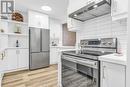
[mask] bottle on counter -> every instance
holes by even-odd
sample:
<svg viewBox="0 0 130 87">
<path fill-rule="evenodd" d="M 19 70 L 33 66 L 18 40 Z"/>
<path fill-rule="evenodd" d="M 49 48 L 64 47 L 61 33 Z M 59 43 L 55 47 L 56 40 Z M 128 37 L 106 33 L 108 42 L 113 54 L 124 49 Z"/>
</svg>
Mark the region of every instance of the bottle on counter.
<svg viewBox="0 0 130 87">
<path fill-rule="evenodd" d="M 16 40 L 16 47 L 19 47 L 19 42 L 20 41 Z"/>
<path fill-rule="evenodd" d="M 76 54 L 82 53 L 81 52 L 81 47 L 80 43 L 77 43 L 76 46 Z"/>
</svg>

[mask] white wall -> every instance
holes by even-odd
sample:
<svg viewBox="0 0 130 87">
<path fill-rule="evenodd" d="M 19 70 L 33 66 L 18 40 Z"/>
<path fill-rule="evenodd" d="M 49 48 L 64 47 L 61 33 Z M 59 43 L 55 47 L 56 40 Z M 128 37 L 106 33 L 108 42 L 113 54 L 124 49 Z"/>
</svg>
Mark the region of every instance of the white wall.
<svg viewBox="0 0 130 87">
<path fill-rule="evenodd" d="M 97 38 L 102 38 L 113 37 L 117 37 L 118 39 L 119 44 L 118 42 L 119 48 L 121 48 L 124 54 L 125 52 L 126 54 L 127 44 L 127 25 L 126 27 L 127 23 L 126 20 L 124 20 L 117 22 L 112 22 L 111 16 L 109 15 L 104 15 L 106 16 L 96 18 L 85 22 L 84 27 L 83 29 L 79 29 L 81 30 L 77 32 L 77 43 L 79 43 L 80 39 L 85 39 L 90 38 L 88 39 Z"/>
<path fill-rule="evenodd" d="M 54 38 L 59 39 L 59 45 L 62 45 L 62 25 L 61 21 L 56 19 L 50 18 L 50 38 L 52 39 L 56 39 Z"/>
<path fill-rule="evenodd" d="M 128 52 L 127 57 L 127 66 L 126 79 L 126 87 L 130 87 L 130 28 L 129 30 L 130 26 L 130 10 L 129 8 L 128 10 L 128 14 L 129 12 L 128 19 L 128 24 L 127 22 L 128 26 L 127 25 L 128 29 L 128 39 L 127 37 L 128 42 L 128 46 L 127 49 L 128 50 L 127 54 Z M 129 5 L 128 5 L 130 9 L 130 1 L 129 2 Z"/>
</svg>

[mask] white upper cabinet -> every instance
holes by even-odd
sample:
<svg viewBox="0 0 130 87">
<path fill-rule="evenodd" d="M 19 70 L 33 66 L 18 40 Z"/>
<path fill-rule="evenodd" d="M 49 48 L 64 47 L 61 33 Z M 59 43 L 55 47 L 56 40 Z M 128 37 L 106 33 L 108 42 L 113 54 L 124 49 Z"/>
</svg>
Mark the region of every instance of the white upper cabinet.
<svg viewBox="0 0 130 87">
<path fill-rule="evenodd" d="M 49 16 L 38 12 L 33 11 L 29 11 L 28 13 L 29 23 L 29 27 L 33 27 L 40 28 L 49 29 Z"/>
<path fill-rule="evenodd" d="M 125 87 L 126 85 L 125 81 L 126 83 L 126 76 L 125 78 L 126 74 L 126 67 L 122 65 L 114 64 L 113 63 L 101 62 L 101 87 Z"/>
<path fill-rule="evenodd" d="M 69 31 L 77 31 L 81 29 L 83 22 L 70 18 L 69 19 L 69 14 L 70 14 L 83 7 L 86 5 L 87 5 L 88 0 L 69 0 L 69 4 L 67 10 L 67 15 L 68 13 L 67 17 L 68 15 L 67 20 L 67 26 Z"/>
<path fill-rule="evenodd" d="M 122 18 L 127 18 L 128 16 L 128 0 L 112 0 L 111 9 L 112 20 L 114 21 L 115 20 L 124 19 Z"/>
<path fill-rule="evenodd" d="M 68 10 L 68 14 L 70 14 L 76 11 L 77 10 L 78 10 L 85 6 L 89 3 L 93 2 L 94 1 L 99 1 L 97 0 L 69 0 Z"/>
<path fill-rule="evenodd" d="M 87 2 L 90 0 L 69 0 L 68 10 L 68 14 L 69 14 L 85 6 L 86 4 L 87 6 Z"/>
</svg>

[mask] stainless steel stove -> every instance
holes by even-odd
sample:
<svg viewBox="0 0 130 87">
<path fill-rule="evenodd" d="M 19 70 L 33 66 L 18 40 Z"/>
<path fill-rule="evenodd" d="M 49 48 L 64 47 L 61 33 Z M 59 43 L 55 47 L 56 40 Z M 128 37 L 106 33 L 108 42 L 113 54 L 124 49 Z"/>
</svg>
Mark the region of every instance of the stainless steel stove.
<svg viewBox="0 0 130 87">
<path fill-rule="evenodd" d="M 100 64 L 99 57 L 103 55 L 111 54 L 117 52 L 117 39 L 115 38 L 102 38 L 100 39 L 89 39 L 81 40 L 80 43 L 80 50 L 74 51 L 64 51 L 62 54 L 62 61 L 61 59 L 62 65 L 62 86 L 65 87 L 100 87 Z"/>
</svg>

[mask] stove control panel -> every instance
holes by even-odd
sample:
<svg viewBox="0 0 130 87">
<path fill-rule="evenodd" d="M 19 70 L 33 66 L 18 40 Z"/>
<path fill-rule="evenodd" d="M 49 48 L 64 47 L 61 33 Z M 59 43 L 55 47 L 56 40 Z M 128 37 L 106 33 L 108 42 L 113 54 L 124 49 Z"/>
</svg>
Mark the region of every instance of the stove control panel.
<svg viewBox="0 0 130 87">
<path fill-rule="evenodd" d="M 117 39 L 115 38 L 102 38 L 98 39 L 85 39 L 80 41 L 80 44 L 82 48 L 91 47 L 99 47 L 102 48 L 100 47 L 105 48 L 116 48 L 117 46 Z"/>
</svg>

